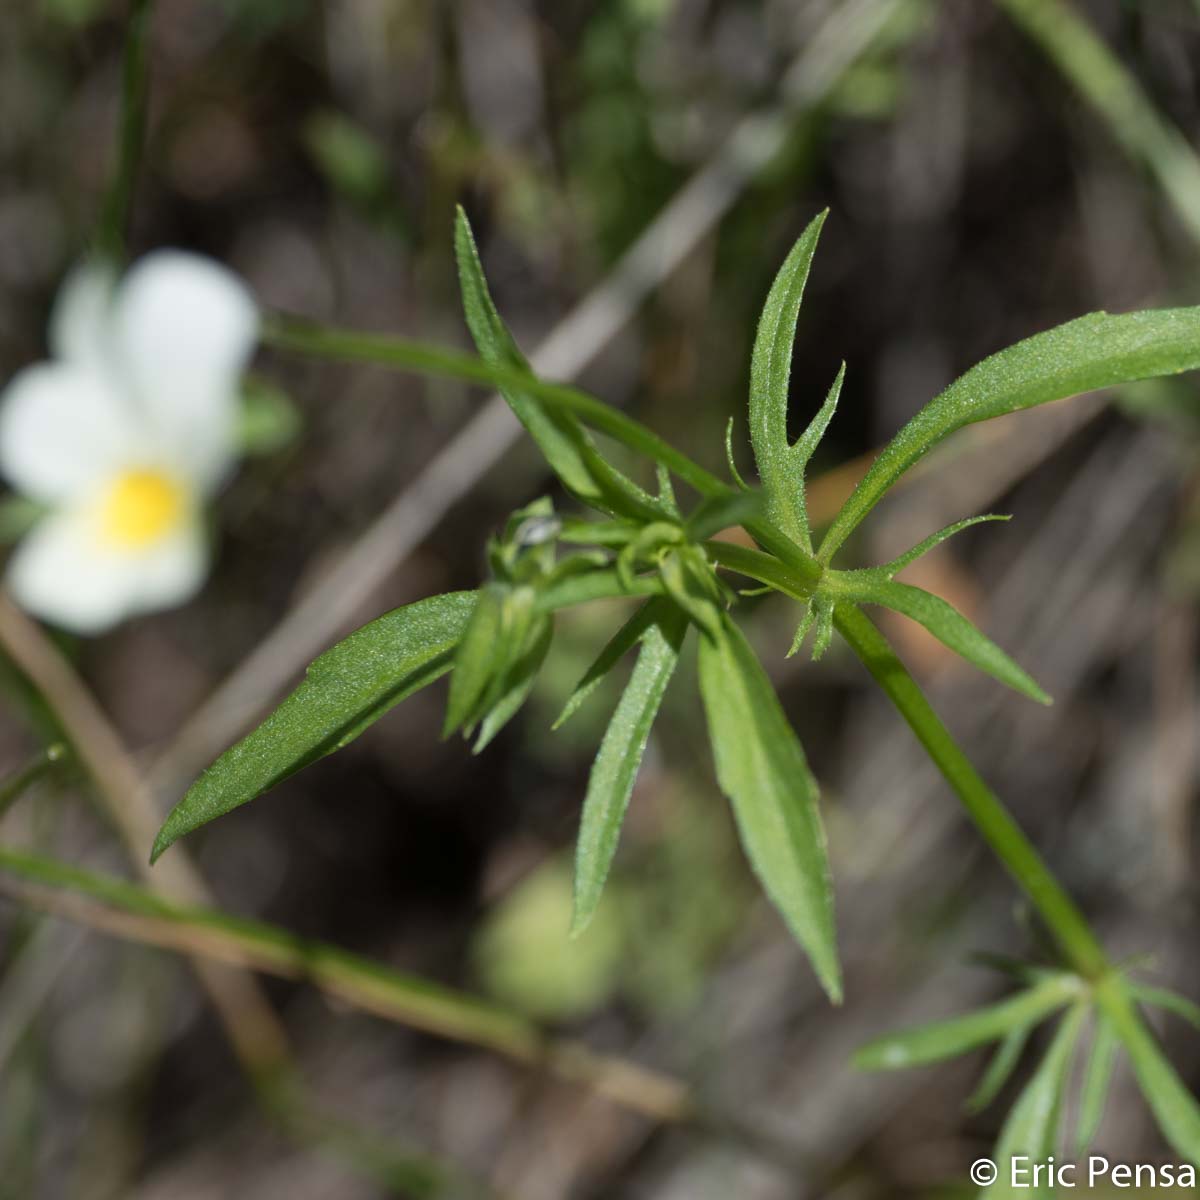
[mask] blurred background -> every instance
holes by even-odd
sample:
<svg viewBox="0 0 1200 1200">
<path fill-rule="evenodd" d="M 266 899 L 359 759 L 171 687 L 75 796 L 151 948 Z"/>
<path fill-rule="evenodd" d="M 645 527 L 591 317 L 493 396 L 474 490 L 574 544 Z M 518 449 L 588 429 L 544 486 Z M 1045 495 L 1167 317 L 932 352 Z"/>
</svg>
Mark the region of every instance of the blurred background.
<svg viewBox="0 0 1200 1200">
<path fill-rule="evenodd" d="M 974 954 L 1044 955 L 1037 928 L 897 716 L 837 643 L 819 664 L 785 656 L 798 611 L 777 598 L 739 606 L 823 783 L 848 1000 L 834 1011 L 749 874 L 713 779 L 690 659 L 668 693 L 634 796 L 615 872 L 593 929 L 568 944 L 571 854 L 588 767 L 617 692 L 604 689 L 559 733 L 548 725 L 622 611 L 608 604 L 564 614 L 532 702 L 481 757 L 439 737 L 444 689 L 417 694 L 355 743 L 186 843 L 216 905 L 487 1001 L 494 1037 L 305 979 L 197 976 L 155 924 L 107 919 L 105 906 L 0 875 L 0 1197 L 358 1199 L 386 1195 L 770 1200 L 968 1194 L 966 1167 L 991 1146 L 1013 1089 L 981 1114 L 963 1111 L 986 1058 L 876 1078 L 854 1073 L 849 1056 L 869 1036 L 985 1003 L 1011 986 Z M 451 247 L 453 204 L 469 210 L 500 309 L 539 367 L 622 406 L 714 470 L 729 416 L 744 473 L 746 375 L 758 308 L 791 243 L 818 209 L 831 208 L 800 320 L 792 380 L 798 430 L 847 359 L 842 406 L 814 464 L 813 507 L 827 520 L 879 443 L 957 374 L 991 351 L 1084 311 L 1200 302 L 1200 5 L 1186 0 L 606 0 L 159 0 L 152 13 L 149 135 L 133 213 L 132 253 L 170 244 L 209 253 L 242 274 L 269 308 L 465 347 Z M 1044 711 L 963 667 L 901 620 L 886 626 L 970 756 L 1013 809 L 1118 958 L 1142 957 L 1156 980 L 1197 996 L 1195 844 L 1200 409 L 1192 376 L 1010 417 L 960 434 L 869 521 L 846 560 L 881 562 L 945 523 L 982 511 L 1012 512 L 1012 524 L 973 529 L 914 568 L 912 579 L 952 600 L 1038 677 L 1057 702 Z M 324 646 L 386 608 L 480 581 L 486 540 L 511 509 L 556 489 L 531 445 L 465 387 L 263 353 L 255 363 L 268 452 L 248 462 L 218 501 L 216 569 L 198 601 L 88 642 L 52 635 L 79 673 L 67 680 L 119 794 L 132 769 L 159 817 L 206 762 L 248 728 Z M 0 7 L 0 378 L 45 354 L 45 321 L 58 284 L 87 242 L 110 170 L 127 9 L 109 0 L 32 0 Z M 132 879 L 147 854 L 67 756 L 0 816 L 0 842 Z M 42 654 L 29 630 L 4 663 L 0 763 L 10 775 L 63 733 L 64 709 L 9 659 Z M 1165 1155 L 1144 1103 L 1121 1066 L 1097 1147 L 1115 1162 Z M 284 1034 L 305 1096 L 283 1115 L 248 1081 L 243 1064 Z M 1184 1079 L 1200 1087 L 1200 1040 L 1178 1022 L 1158 1027 Z M 568 1040 L 547 1060 L 536 1030 Z"/>
</svg>

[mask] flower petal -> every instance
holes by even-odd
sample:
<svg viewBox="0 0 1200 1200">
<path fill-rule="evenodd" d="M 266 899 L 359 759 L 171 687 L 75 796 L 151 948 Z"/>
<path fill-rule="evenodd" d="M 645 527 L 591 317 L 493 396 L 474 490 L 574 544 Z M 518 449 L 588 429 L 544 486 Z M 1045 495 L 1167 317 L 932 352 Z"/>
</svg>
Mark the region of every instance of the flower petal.
<svg viewBox="0 0 1200 1200">
<path fill-rule="evenodd" d="M 209 564 L 208 546 L 201 523 L 197 520 L 184 525 L 170 537 L 148 548 L 139 555 L 133 566 L 135 573 L 135 592 L 131 598 L 130 613 L 143 613 L 179 606 L 189 600 L 200 590 L 207 576 Z"/>
<path fill-rule="evenodd" d="M 127 561 L 108 550 L 95 535 L 94 523 L 86 512 L 69 510 L 46 517 L 17 547 L 8 562 L 7 583 L 16 602 L 40 618 L 80 634 L 95 634 L 113 626 L 127 614 L 134 580 Z"/>
<path fill-rule="evenodd" d="M 46 517 L 18 546 L 9 561 L 7 582 L 14 599 L 27 610 L 52 623 L 81 634 L 98 634 L 131 616 L 180 605 L 192 597 L 204 583 L 209 559 L 200 521 L 190 522 L 170 537 L 136 552 L 114 548 L 99 536 L 93 507 L 81 506 Z"/>
<path fill-rule="evenodd" d="M 251 295 L 237 276 L 207 258 L 176 251 L 160 251 L 146 257 L 130 271 L 117 297 L 116 320 L 123 371 L 135 388 L 136 398 L 175 458 L 176 466 L 204 489 L 216 484 L 234 457 L 238 381 L 253 351 L 258 331 L 258 311 Z"/>
<path fill-rule="evenodd" d="M 113 346 L 112 306 L 117 280 L 114 270 L 106 261 L 90 260 L 82 263 L 70 273 L 60 289 L 50 318 L 48 335 L 51 352 L 57 358 L 76 365 L 107 371 L 111 369 Z"/>
<path fill-rule="evenodd" d="M 126 463 L 149 457 L 143 434 L 131 424 L 130 415 L 102 372 L 67 363 L 41 363 L 19 371 L 0 396 L 0 470 L 14 487 L 39 501 L 62 502 L 88 492 Z"/>
</svg>

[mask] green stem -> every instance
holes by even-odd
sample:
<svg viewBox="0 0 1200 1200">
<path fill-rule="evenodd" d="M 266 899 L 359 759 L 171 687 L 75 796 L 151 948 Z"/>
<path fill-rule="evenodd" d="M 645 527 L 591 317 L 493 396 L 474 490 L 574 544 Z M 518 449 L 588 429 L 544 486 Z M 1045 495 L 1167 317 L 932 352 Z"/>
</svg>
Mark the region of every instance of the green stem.
<svg viewBox="0 0 1200 1200">
<path fill-rule="evenodd" d="M 572 413 L 586 424 L 669 468 L 678 478 L 705 496 L 722 497 L 733 494 L 733 489 L 632 418 L 574 387 L 542 381 L 528 371 L 487 363 L 473 355 L 387 335 L 324 327 L 301 319 L 275 314 L 265 319 L 262 342 L 277 348 L 325 359 L 368 363 L 407 370 L 419 374 L 523 391 L 555 409 Z"/>
<path fill-rule="evenodd" d="M 679 479 L 704 496 L 722 498 L 736 494 L 735 490 L 660 438 L 657 434 L 613 407 L 571 386 L 544 382 L 528 371 L 488 364 L 475 356 L 392 336 L 325 327 L 307 320 L 276 314 L 266 319 L 261 337 L 265 344 L 284 350 L 332 360 L 368 363 L 407 370 L 424 375 L 524 391 L 556 410 L 571 413 L 587 425 L 668 468 Z M 781 559 L 806 584 L 816 584 L 823 570 L 816 560 L 768 521 L 758 518 L 745 521 L 745 529 L 764 547 Z"/>
<path fill-rule="evenodd" d="M 1074 970 L 1093 983 L 1107 976 L 1112 968 L 1089 924 L 997 796 L 990 789 L 958 746 L 920 689 L 874 624 L 856 607 L 846 606 L 835 609 L 835 626 L 892 701 L 958 797 L 977 828 L 1039 912 Z"/>
<path fill-rule="evenodd" d="M 803 603 L 807 603 L 811 598 L 813 588 L 809 580 L 783 563 L 776 556 L 733 543 L 716 540 L 709 540 L 704 543 L 705 551 L 711 561 L 765 584 Z"/>
<path fill-rule="evenodd" d="M 117 261 L 124 257 L 126 234 L 135 183 L 145 137 L 147 98 L 147 44 L 152 0 L 133 0 L 127 28 L 123 62 L 121 108 L 119 120 L 117 160 L 104 202 L 97 239 L 99 252 Z"/>
<path fill-rule="evenodd" d="M 65 745 L 56 741 L 39 753 L 23 768 L 0 784 L 0 818 L 31 787 L 63 760 L 67 753 Z"/>
<path fill-rule="evenodd" d="M 664 587 L 657 575 L 638 576 L 631 580 L 626 579 L 614 568 L 603 568 L 561 580 L 538 592 L 535 606 L 537 612 L 545 613 L 600 599 L 624 597 L 639 597 L 663 594 Z"/>
</svg>

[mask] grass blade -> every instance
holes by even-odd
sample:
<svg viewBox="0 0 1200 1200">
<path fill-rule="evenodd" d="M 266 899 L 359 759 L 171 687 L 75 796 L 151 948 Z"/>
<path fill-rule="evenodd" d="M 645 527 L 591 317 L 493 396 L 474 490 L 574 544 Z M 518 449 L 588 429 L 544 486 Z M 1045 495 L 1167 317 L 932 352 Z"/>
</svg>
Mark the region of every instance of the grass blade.
<svg viewBox="0 0 1200 1200">
<path fill-rule="evenodd" d="M 956 1018 L 932 1023 L 876 1039 L 859 1049 L 854 1058 L 854 1066 L 864 1070 L 901 1069 L 924 1065 L 960 1055 L 981 1045 L 998 1040 L 1021 1028 L 1029 1028 L 1078 997 L 1080 986 L 1075 976 L 1060 974 L 1005 1000 Z"/>
<path fill-rule="evenodd" d="M 175 840 L 258 796 L 304 766 L 346 745 L 397 703 L 450 670 L 454 649 L 476 604 L 475 592 L 457 592 L 434 597 L 392 611 L 368 624 L 314 660 L 301 683 L 256 729 L 221 755 L 194 783 L 168 816 L 155 841 L 151 861 L 156 860 Z"/>
<path fill-rule="evenodd" d="M 687 626 L 686 616 L 672 605 L 655 605 L 655 621 L 646 626 L 641 636 L 642 646 L 637 663 L 609 724 L 592 767 L 576 849 L 574 909 L 570 935 L 580 935 L 592 919 L 609 872 L 627 807 L 652 725 L 675 667 Z"/>
<path fill-rule="evenodd" d="M 730 799 L 745 851 L 766 892 L 808 954 L 818 978 L 833 1001 L 840 1002 L 841 987 L 825 836 L 818 807 L 818 789 L 798 740 L 759 661 L 739 629 L 724 612 L 716 611 L 716 619 L 700 639 L 699 662 L 700 685 L 720 786 Z"/>
</svg>

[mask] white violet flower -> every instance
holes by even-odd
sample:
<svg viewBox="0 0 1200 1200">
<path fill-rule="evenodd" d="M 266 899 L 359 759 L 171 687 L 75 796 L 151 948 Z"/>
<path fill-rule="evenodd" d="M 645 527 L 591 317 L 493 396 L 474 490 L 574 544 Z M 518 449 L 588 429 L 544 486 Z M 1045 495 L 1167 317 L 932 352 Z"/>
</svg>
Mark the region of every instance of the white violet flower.
<svg viewBox="0 0 1200 1200">
<path fill-rule="evenodd" d="M 80 633 L 97 633 L 132 615 L 181 604 L 197 592 L 207 574 L 208 554 L 202 503 L 226 477 L 234 463 L 240 380 L 258 337 L 258 313 L 250 293 L 236 276 L 208 259 L 176 251 L 158 251 L 137 263 L 120 283 L 108 269 L 92 265 L 78 269 L 64 284 L 51 318 L 49 341 L 53 359 L 21 370 L 0 394 L 0 470 L 13 487 L 49 510 L 12 553 L 6 580 L 15 601 L 40 617 Z"/>
</svg>

